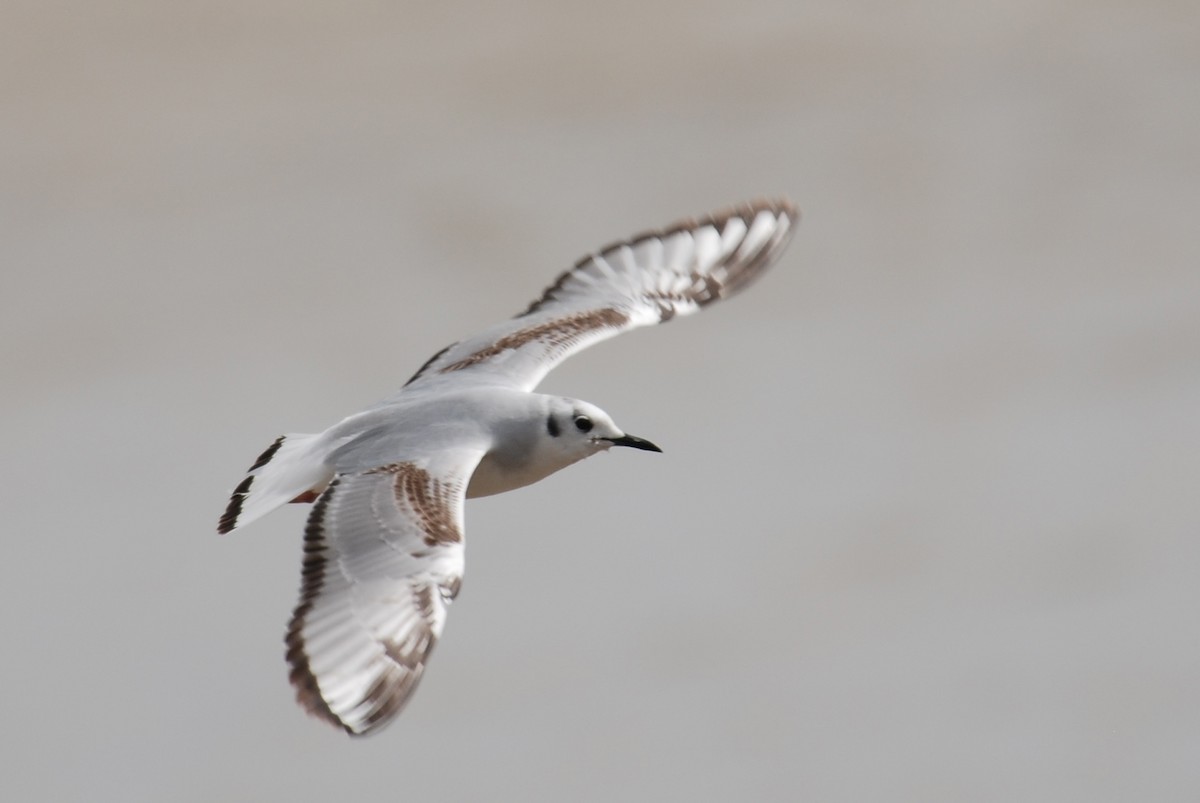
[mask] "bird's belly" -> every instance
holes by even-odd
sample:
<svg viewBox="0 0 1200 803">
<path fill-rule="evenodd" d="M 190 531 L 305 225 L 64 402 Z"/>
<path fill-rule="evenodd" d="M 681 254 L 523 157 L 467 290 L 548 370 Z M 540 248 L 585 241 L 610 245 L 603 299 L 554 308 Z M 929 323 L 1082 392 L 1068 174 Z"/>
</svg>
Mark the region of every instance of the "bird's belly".
<svg viewBox="0 0 1200 803">
<path fill-rule="evenodd" d="M 466 491 L 466 498 L 482 497 L 502 493 L 535 483 L 565 466 L 538 464 L 532 461 L 519 466 L 500 460 L 488 453 L 479 463 L 468 484 Z"/>
<path fill-rule="evenodd" d="M 506 492 L 536 482 L 541 476 L 525 476 L 525 472 L 517 471 L 498 465 L 495 461 L 485 457 L 478 465 L 469 482 L 466 491 L 466 498 L 482 497 Z"/>
</svg>

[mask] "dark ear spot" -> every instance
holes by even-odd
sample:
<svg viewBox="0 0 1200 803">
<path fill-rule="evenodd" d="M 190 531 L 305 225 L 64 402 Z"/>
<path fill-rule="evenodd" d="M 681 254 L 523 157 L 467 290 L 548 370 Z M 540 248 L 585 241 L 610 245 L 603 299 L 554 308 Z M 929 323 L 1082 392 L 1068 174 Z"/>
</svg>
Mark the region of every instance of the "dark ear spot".
<svg viewBox="0 0 1200 803">
<path fill-rule="evenodd" d="M 547 420 L 547 431 L 551 437 L 558 437 L 560 434 L 560 427 L 552 413 Z"/>
</svg>

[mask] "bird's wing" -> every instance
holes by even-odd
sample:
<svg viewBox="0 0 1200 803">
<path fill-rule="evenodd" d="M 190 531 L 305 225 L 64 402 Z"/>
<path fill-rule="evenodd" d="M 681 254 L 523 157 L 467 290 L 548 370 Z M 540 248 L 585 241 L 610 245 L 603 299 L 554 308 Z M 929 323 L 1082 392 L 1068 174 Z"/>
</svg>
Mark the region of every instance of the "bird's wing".
<svg viewBox="0 0 1200 803">
<path fill-rule="evenodd" d="M 786 245 L 799 218 L 794 206 L 784 199 L 749 203 L 696 220 L 682 221 L 661 231 L 649 232 L 609 246 L 585 258 L 563 274 L 521 315 L 448 347 L 434 356 L 409 381 L 404 390 L 467 381 L 531 391 L 560 361 L 590 345 L 636 327 L 651 325 L 696 312 L 712 302 L 734 295 L 764 272 Z"/>
<path fill-rule="evenodd" d="M 485 451 L 481 448 L 460 448 L 336 475 L 314 505 L 306 527 L 301 596 L 286 633 L 287 655 L 298 700 L 309 712 L 355 735 L 367 734 L 399 713 L 420 679 L 427 657 L 442 632 L 448 606 L 459 589 L 464 565 L 463 502 L 466 484 Z"/>
</svg>

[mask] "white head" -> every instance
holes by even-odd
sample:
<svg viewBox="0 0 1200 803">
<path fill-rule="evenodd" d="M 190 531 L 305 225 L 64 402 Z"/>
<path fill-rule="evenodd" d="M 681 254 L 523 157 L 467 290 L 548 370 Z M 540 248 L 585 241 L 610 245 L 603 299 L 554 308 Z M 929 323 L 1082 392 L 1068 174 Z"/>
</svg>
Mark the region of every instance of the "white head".
<svg viewBox="0 0 1200 803">
<path fill-rule="evenodd" d="M 524 415 L 509 419 L 495 430 L 496 442 L 474 472 L 467 490 L 468 497 L 491 495 L 529 485 L 565 467 L 615 446 L 624 446 L 658 452 L 662 450 L 649 441 L 624 433 L 604 411 L 588 403 L 569 398 L 521 393 Z"/>
<path fill-rule="evenodd" d="M 549 449 L 559 453 L 571 463 L 615 446 L 626 446 L 649 451 L 662 452 L 659 447 L 647 440 L 627 434 L 614 423 L 609 415 L 594 405 L 579 400 L 562 397 L 549 397 L 547 416 L 544 422 L 544 440 Z"/>
</svg>

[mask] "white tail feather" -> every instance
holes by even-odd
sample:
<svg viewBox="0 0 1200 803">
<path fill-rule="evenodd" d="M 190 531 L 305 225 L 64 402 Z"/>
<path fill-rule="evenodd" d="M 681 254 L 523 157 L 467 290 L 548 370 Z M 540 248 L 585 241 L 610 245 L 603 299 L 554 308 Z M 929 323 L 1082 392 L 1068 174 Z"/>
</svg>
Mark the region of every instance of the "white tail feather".
<svg viewBox="0 0 1200 803">
<path fill-rule="evenodd" d="M 317 434 L 289 434 L 279 438 L 259 457 L 234 491 L 218 526 L 218 533 L 228 533 L 265 515 L 308 491 L 322 491 L 333 476 L 332 470 L 325 465 L 319 450 L 313 448 L 321 436 Z"/>
</svg>

